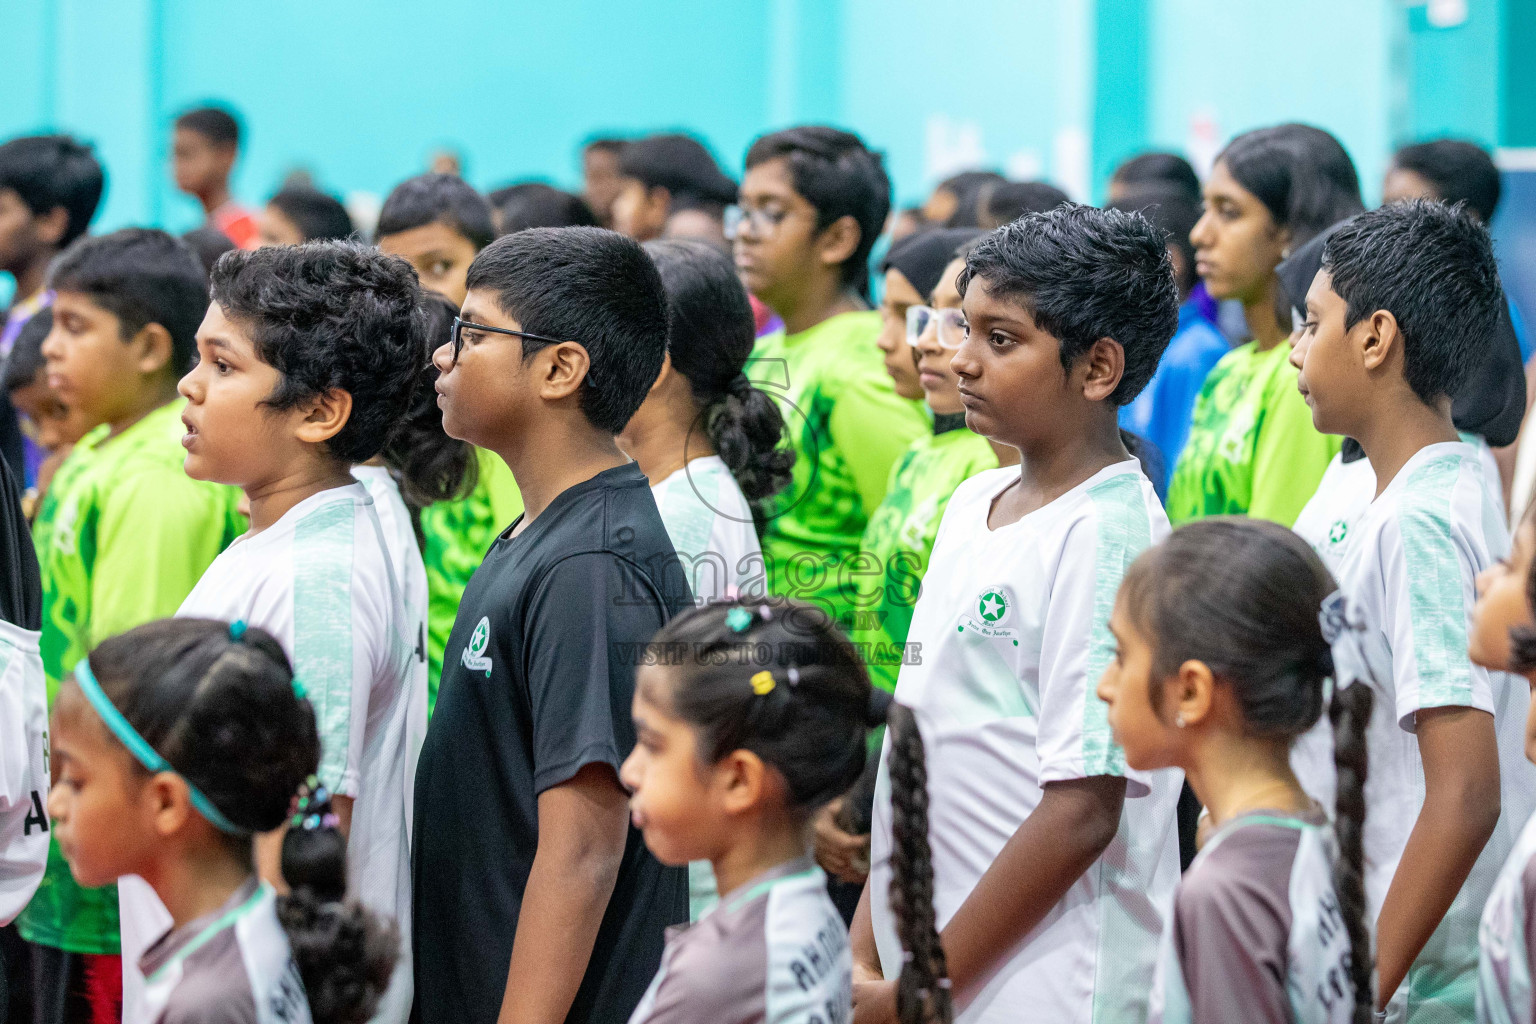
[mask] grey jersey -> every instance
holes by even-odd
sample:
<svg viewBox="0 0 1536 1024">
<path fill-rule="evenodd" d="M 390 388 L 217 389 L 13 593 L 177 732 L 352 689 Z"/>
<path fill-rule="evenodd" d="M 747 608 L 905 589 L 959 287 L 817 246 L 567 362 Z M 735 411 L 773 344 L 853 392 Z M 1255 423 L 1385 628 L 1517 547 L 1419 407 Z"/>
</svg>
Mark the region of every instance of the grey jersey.
<svg viewBox="0 0 1536 1024">
<path fill-rule="evenodd" d="M 727 895 L 695 925 L 670 928 L 660 969 L 631 1018 L 630 1024 L 844 1024 L 851 1019 L 852 958 L 845 926 L 826 893 L 826 876 L 807 857 L 775 868 Z"/>
<path fill-rule="evenodd" d="M 1348 971 L 1350 945 L 1332 878 L 1332 844 L 1318 817 L 1310 820 L 1261 812 L 1241 816 L 1224 825 L 1202 850 L 1183 879 L 1176 894 L 1172 924 L 1164 938 L 1153 995 L 1151 1021 L 1167 1024 L 1349 1024 L 1354 1003 Z"/>
<path fill-rule="evenodd" d="M 214 912 L 167 933 L 146 952 L 139 963 L 146 980 L 145 996 L 152 1019 L 157 1024 L 312 1024 L 304 988 L 285 933 L 277 917 L 274 890 L 252 879 Z"/>
</svg>

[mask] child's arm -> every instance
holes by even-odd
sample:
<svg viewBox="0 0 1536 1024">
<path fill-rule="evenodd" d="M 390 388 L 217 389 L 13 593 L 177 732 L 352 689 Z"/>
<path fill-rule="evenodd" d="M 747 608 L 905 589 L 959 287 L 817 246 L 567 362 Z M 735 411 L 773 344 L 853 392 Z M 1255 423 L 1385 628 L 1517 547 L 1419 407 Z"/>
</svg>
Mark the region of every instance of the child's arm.
<svg viewBox="0 0 1536 1024">
<path fill-rule="evenodd" d="M 882 981 L 883 974 L 872 926 L 869 884 L 867 880 L 850 927 L 850 942 L 853 959 L 853 979 L 855 983 Z"/>
<path fill-rule="evenodd" d="M 1500 814 L 1499 768 L 1493 715 L 1471 707 L 1446 707 L 1419 711 L 1415 721 L 1425 780 L 1425 799 L 1384 901 L 1377 924 L 1378 1006 L 1385 1006 L 1452 903 L 1496 825 Z"/>
<path fill-rule="evenodd" d="M 628 799 L 610 764 L 588 763 L 568 781 L 545 790 L 538 798 L 538 844 L 521 906 L 498 1024 L 561 1024 L 566 1018 L 583 978 L 621 866 L 627 837 Z"/>
</svg>

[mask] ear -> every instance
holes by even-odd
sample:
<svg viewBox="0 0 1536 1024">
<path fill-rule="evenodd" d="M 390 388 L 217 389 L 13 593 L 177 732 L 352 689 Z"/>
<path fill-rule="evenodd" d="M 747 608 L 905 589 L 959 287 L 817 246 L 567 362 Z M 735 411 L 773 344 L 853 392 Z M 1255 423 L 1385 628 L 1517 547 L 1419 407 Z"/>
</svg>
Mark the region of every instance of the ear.
<svg viewBox="0 0 1536 1024">
<path fill-rule="evenodd" d="M 139 373 L 145 376 L 152 376 L 161 372 L 173 364 L 174 345 L 168 330 L 160 323 L 150 323 L 141 328 L 129 341 L 130 347 L 134 349 L 135 367 Z"/>
<path fill-rule="evenodd" d="M 306 443 L 320 444 L 336 436 L 349 420 L 353 402 L 351 393 L 339 388 L 333 388 L 311 400 L 294 434 L 297 439 Z"/>
<path fill-rule="evenodd" d="M 817 256 L 824 265 L 836 267 L 845 263 L 857 252 L 862 236 L 862 231 L 856 219 L 850 215 L 843 215 L 820 232 L 815 242 Z"/>
<path fill-rule="evenodd" d="M 1186 727 L 1196 725 L 1211 718 L 1215 699 L 1215 679 L 1208 665 L 1199 660 L 1190 660 L 1183 663 L 1171 682 L 1175 699 L 1172 703 L 1176 718 L 1181 717 Z"/>
<path fill-rule="evenodd" d="M 197 814 L 190 801 L 190 792 L 186 780 L 172 771 L 154 774 L 144 788 L 140 799 L 150 814 L 156 833 L 162 837 L 170 836 L 181 830 L 192 816 Z"/>
<path fill-rule="evenodd" d="M 68 212 L 63 206 L 56 206 L 45 214 L 37 215 L 34 219 L 34 228 L 37 238 L 48 245 L 58 246 L 68 228 L 69 216 Z"/>
<path fill-rule="evenodd" d="M 1097 340 L 1080 361 L 1084 368 L 1083 392 L 1085 397 L 1092 401 L 1105 401 L 1114 392 L 1122 379 L 1125 363 L 1123 346 L 1111 338 L 1105 337 Z"/>
<path fill-rule="evenodd" d="M 666 352 L 664 355 L 663 363 L 656 380 L 648 391 L 648 395 L 656 392 L 658 388 L 662 387 L 664 381 L 668 381 L 673 372 L 673 365 L 670 359 L 670 353 Z"/>
<path fill-rule="evenodd" d="M 671 193 L 665 186 L 653 186 L 646 191 L 646 203 L 649 219 L 659 224 L 664 223 L 671 210 Z"/>
<path fill-rule="evenodd" d="M 535 357 L 542 370 L 538 374 L 540 397 L 548 401 L 560 401 L 575 395 L 580 389 L 590 369 L 590 357 L 585 348 L 576 342 L 561 342 L 547 347 Z"/>
<path fill-rule="evenodd" d="M 714 785 L 720 795 L 722 809 L 728 814 L 744 814 L 758 807 L 764 800 L 768 787 L 773 784 L 774 776 L 758 755 L 746 750 L 739 749 L 729 753 L 714 766 Z"/>
<path fill-rule="evenodd" d="M 1394 355 L 1399 352 L 1403 344 L 1403 339 L 1394 314 L 1386 310 L 1377 310 L 1356 324 L 1350 333 L 1356 335 L 1354 340 L 1360 351 L 1364 367 L 1370 371 L 1378 370 Z"/>
</svg>

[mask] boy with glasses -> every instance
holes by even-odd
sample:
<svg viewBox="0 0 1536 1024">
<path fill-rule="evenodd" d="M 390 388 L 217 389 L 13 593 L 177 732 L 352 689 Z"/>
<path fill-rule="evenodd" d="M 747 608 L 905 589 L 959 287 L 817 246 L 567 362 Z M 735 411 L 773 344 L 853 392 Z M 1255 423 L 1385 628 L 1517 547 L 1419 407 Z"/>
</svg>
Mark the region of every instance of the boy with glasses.
<svg viewBox="0 0 1536 1024">
<path fill-rule="evenodd" d="M 630 713 L 638 654 L 669 617 L 693 601 L 644 473 L 619 450 L 615 438 L 642 403 L 663 367 L 668 327 L 665 291 L 655 265 L 636 242 L 608 230 L 577 228 L 524 230 L 492 242 L 468 268 L 468 292 L 450 343 L 435 351 L 445 430 L 503 458 L 520 482 L 527 512 L 497 538 L 465 591 L 447 648 L 442 684 L 416 776 L 414 871 L 416 1018 L 423 1024 L 504 1021 L 557 1021 L 625 1024 L 660 963 L 665 927 L 688 920 L 687 871 L 657 863 L 632 825 L 617 769 L 636 742 Z"/>
<path fill-rule="evenodd" d="M 856 556 L 870 515 L 885 496 L 892 465 L 912 441 L 930 430 L 920 405 L 898 397 L 875 343 L 880 330 L 880 315 L 868 309 L 868 257 L 889 210 L 891 189 L 880 159 L 854 135 L 823 126 L 804 126 L 763 136 L 750 147 L 738 206 L 728 211 L 727 226 L 740 276 L 748 290 L 784 320 L 784 331 L 761 338 L 746 372 L 782 403 L 796 456 L 792 484 L 764 506 L 763 546 L 770 593 L 817 603 L 848 626 L 857 620 L 853 586 L 858 578 L 880 572 Z"/>
</svg>

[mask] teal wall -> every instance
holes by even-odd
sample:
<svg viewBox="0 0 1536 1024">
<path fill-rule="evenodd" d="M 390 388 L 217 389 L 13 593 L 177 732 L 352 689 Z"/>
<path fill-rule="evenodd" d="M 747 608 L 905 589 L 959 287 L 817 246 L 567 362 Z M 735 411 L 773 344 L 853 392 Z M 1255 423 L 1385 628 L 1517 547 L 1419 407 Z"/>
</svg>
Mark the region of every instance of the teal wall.
<svg viewBox="0 0 1536 1024">
<path fill-rule="evenodd" d="M 94 140 L 110 170 L 107 199 L 98 228 L 145 221 L 185 229 L 198 214 L 167 180 L 168 125 L 177 111 L 213 97 L 231 101 L 245 116 L 250 139 L 234 185 L 249 203 L 272 192 L 288 170 L 302 165 L 332 191 L 383 193 L 444 146 L 463 153 L 468 179 L 485 188 L 530 175 L 573 184 L 578 144 L 592 133 L 691 127 L 734 169 L 758 132 L 807 119 L 852 126 L 887 152 L 901 202 L 916 202 L 936 179 L 964 165 L 1049 177 L 1082 198 L 1098 198 L 1114 163 L 1149 144 L 1187 150 L 1201 163 L 1237 131 L 1285 120 L 1304 119 L 1336 132 L 1353 153 L 1371 195 L 1394 143 L 1449 132 L 1504 145 L 1536 145 L 1536 0 L 1465 0 L 1465 18 L 1450 28 L 1433 24 L 1425 3 L 1408 0 L 769 0 L 598 0 L 410 3 L 405 0 L 5 0 L 0 6 L 6 60 L 0 66 L 0 137 L 54 127 Z"/>
</svg>

